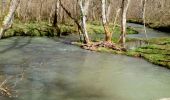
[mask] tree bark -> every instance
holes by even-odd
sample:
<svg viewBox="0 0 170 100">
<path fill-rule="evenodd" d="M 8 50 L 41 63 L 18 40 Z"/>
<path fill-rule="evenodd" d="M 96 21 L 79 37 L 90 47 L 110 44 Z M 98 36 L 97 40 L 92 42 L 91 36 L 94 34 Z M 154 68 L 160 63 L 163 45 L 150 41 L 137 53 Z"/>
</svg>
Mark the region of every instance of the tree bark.
<svg viewBox="0 0 170 100">
<path fill-rule="evenodd" d="M 79 0 L 80 11 L 81 15 L 81 24 L 82 30 L 84 37 L 84 42 L 85 44 L 89 44 L 90 42 L 89 36 L 88 36 L 86 23 L 87 17 L 86 18 L 87 15 L 89 6 L 90 0 L 86 0 L 84 3 L 83 0 Z M 83 6 L 83 4 L 84 4 L 84 5 Z"/>
<path fill-rule="evenodd" d="M 126 48 L 125 47 L 126 37 L 126 27 L 127 17 L 127 13 L 129 5 L 131 0 L 122 0 L 121 9 L 121 34 L 119 42 L 121 43 L 122 47 Z"/>
<path fill-rule="evenodd" d="M 117 21 L 120 14 L 119 14 L 121 9 L 119 7 L 116 12 L 116 14 L 113 25 L 113 32 L 116 26 Z"/>
<path fill-rule="evenodd" d="M 6 31 L 7 30 L 11 27 L 13 21 L 14 15 L 15 12 L 18 6 L 20 0 L 13 0 L 10 2 L 10 6 L 9 11 L 7 15 L 4 19 L 3 24 L 2 22 L 2 27 L 0 29 L 0 39 L 1 39 L 3 35 Z"/>
<path fill-rule="evenodd" d="M 146 1 L 148 0 L 142 0 L 142 11 L 143 21 L 144 31 L 146 39 L 148 39 L 146 28 L 146 22 L 145 17 L 146 13 L 145 15 L 146 11 Z"/>
<path fill-rule="evenodd" d="M 82 38 L 81 34 L 83 33 L 82 30 L 82 28 L 79 22 L 79 20 L 72 16 L 71 12 L 70 12 L 66 9 L 61 1 L 62 0 L 59 0 L 60 4 L 62 8 L 66 13 L 74 22 L 76 25 L 77 25 L 80 38 L 80 41 L 83 41 Z M 63 13 L 63 15 L 64 15 L 64 14 Z"/>
<path fill-rule="evenodd" d="M 111 21 L 110 20 L 111 7 L 111 0 L 110 1 L 108 0 L 106 4 L 107 4 L 108 7 L 107 8 L 106 14 L 107 22 Z"/>
<path fill-rule="evenodd" d="M 53 19 L 53 24 L 52 22 L 53 26 L 54 27 L 55 27 L 57 34 L 58 38 L 59 37 L 61 36 L 60 29 L 58 25 L 58 21 L 59 13 L 59 9 L 60 5 L 59 0 L 55 0 L 54 14 Z"/>
<path fill-rule="evenodd" d="M 102 0 L 102 21 L 105 33 L 105 41 L 107 42 L 111 42 L 112 40 L 112 34 L 109 30 L 108 23 L 107 22 L 106 9 L 106 0 Z"/>
</svg>

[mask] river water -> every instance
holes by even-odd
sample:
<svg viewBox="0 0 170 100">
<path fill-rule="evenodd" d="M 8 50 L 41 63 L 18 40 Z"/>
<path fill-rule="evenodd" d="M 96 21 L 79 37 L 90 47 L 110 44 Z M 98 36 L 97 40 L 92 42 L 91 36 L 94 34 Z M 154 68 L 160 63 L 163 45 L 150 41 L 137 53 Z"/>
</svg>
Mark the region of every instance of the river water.
<svg viewBox="0 0 170 100">
<path fill-rule="evenodd" d="M 128 35 L 128 37 L 133 38 L 146 38 L 146 34 L 145 36 L 143 25 L 136 24 L 132 23 L 128 23 L 128 27 L 129 26 L 133 28 L 139 32 L 139 34 L 134 34 Z M 146 27 L 146 31 L 148 38 L 152 38 L 163 37 L 170 37 L 170 33 L 163 32 L 159 31 L 149 28 Z"/>
<path fill-rule="evenodd" d="M 12 76 L 16 76 L 7 82 L 11 87 L 15 85 L 14 90 L 17 91 L 13 95 L 18 97 L 8 98 L 4 96 L 0 95 L 0 100 L 158 100 L 161 98 L 165 98 L 170 97 L 170 70 L 150 63 L 142 59 L 138 58 L 134 58 L 121 55 L 115 55 L 104 53 L 99 53 L 87 51 L 66 43 L 63 43 L 62 40 L 42 37 L 37 37 L 33 38 L 27 37 L 14 37 L 6 39 L 0 41 L 0 83 L 6 78 Z M 18 75 L 23 71 L 22 80 Z"/>
</svg>

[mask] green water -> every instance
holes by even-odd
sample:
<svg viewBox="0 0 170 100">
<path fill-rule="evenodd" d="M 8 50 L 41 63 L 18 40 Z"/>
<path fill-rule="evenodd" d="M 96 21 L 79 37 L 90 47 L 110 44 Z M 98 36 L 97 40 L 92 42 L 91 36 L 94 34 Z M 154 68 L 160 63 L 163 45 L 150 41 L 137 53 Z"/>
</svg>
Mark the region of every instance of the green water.
<svg viewBox="0 0 170 100">
<path fill-rule="evenodd" d="M 15 95 L 19 97 L 7 98 L 1 95 L 0 100 L 157 100 L 161 98 L 170 97 L 170 70 L 152 64 L 142 59 L 129 57 L 120 55 L 115 55 L 104 53 L 99 53 L 87 51 L 71 45 L 63 43 L 57 39 L 53 39 L 42 37 L 38 38 L 20 37 L 7 38 L 9 39 L 0 40 L 0 81 L 3 81 L 4 77 L 14 76 L 21 73 L 23 69 L 25 70 L 23 80 L 18 82 L 17 83 L 14 89 L 18 92 Z M 21 78 L 15 78 L 9 81 L 9 84 L 13 84 Z"/>
</svg>

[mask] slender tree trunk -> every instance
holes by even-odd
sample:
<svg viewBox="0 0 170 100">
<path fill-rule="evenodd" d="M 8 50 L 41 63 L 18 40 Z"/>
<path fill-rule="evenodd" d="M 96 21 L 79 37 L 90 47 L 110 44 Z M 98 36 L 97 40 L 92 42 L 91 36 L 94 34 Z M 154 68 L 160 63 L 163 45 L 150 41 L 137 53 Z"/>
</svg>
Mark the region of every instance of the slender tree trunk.
<svg viewBox="0 0 170 100">
<path fill-rule="evenodd" d="M 89 44 L 90 42 L 90 41 L 87 31 L 86 21 L 87 17 L 86 18 L 87 15 L 89 6 L 90 0 L 86 0 L 84 3 L 83 0 L 79 0 L 80 11 L 81 15 L 81 24 L 82 30 L 84 37 L 84 43 Z M 83 6 L 83 4 L 84 4 L 84 5 Z"/>
<path fill-rule="evenodd" d="M 53 28 L 54 26 L 57 32 L 57 36 L 60 37 L 61 35 L 60 30 L 58 24 L 59 8 L 60 6 L 59 0 L 55 0 L 54 14 L 53 19 Z"/>
<path fill-rule="evenodd" d="M 148 38 L 146 28 L 146 22 L 145 18 L 146 8 L 146 1 L 148 0 L 142 0 L 142 13 L 143 19 L 144 31 L 146 38 L 147 40 Z"/>
<path fill-rule="evenodd" d="M 122 0 L 121 9 L 121 34 L 119 42 L 121 43 L 122 47 L 124 47 L 125 49 L 126 35 L 126 29 L 127 15 L 127 11 L 131 0 Z"/>
<path fill-rule="evenodd" d="M 24 13 L 24 21 L 26 22 L 28 18 L 28 10 L 31 4 L 31 0 L 27 0 L 27 2 Z M 19 6 L 20 6 L 20 5 L 19 4 Z"/>
<path fill-rule="evenodd" d="M 74 21 L 78 28 L 79 35 L 80 37 L 80 41 L 82 41 L 81 34 L 83 33 L 82 28 L 79 22 L 79 20 L 72 16 L 72 14 L 66 9 L 61 1 L 62 0 L 59 0 L 60 4 L 60 6 L 61 6 L 63 11 L 65 11 L 68 16 Z M 61 15 L 61 17 L 62 17 L 62 16 Z"/>
<path fill-rule="evenodd" d="M 6 0 L 1 0 L 1 16 L 3 16 L 5 11 L 6 5 Z"/>
<path fill-rule="evenodd" d="M 111 21 L 110 20 L 111 7 L 111 1 L 108 1 L 107 3 L 108 5 L 106 13 L 107 22 Z"/>
<path fill-rule="evenodd" d="M 0 29 L 0 37 L 1 39 L 6 30 L 10 28 L 11 27 L 14 16 L 14 14 L 18 6 L 20 0 L 11 0 L 10 4 L 11 2 L 10 6 L 9 11 L 7 15 L 4 19 L 2 26 Z"/>
<path fill-rule="evenodd" d="M 42 12 L 43 4 L 44 0 L 40 0 L 39 11 L 38 20 L 36 20 L 40 22 L 42 19 Z"/>
<path fill-rule="evenodd" d="M 113 31 L 115 29 L 116 25 L 119 15 L 121 9 L 119 7 L 116 13 L 116 14 L 113 25 Z"/>
<path fill-rule="evenodd" d="M 109 30 L 109 28 L 107 24 L 106 10 L 106 0 L 102 0 L 102 21 L 105 33 L 105 41 L 107 42 L 111 42 L 112 40 L 112 34 Z"/>
</svg>

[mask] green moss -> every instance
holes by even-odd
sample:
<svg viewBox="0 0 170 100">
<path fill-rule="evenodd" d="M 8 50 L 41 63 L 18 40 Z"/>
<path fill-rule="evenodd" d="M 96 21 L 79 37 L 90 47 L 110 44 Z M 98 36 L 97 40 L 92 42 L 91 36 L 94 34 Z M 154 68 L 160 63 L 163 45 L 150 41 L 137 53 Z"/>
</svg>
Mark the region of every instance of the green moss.
<svg viewBox="0 0 170 100">
<path fill-rule="evenodd" d="M 165 55 L 159 54 L 144 54 L 143 57 L 148 60 L 148 61 L 158 65 L 164 66 L 168 68 L 170 68 L 170 59 L 167 59 L 169 58 Z"/>
<path fill-rule="evenodd" d="M 7 31 L 3 37 L 6 38 L 4 37 L 19 36 L 54 36 L 58 34 L 55 31 L 54 27 L 50 27 L 52 26 L 50 25 L 46 22 L 38 22 L 40 23 L 33 22 L 25 23 L 17 21 L 15 21 L 12 28 Z M 97 36 L 97 37 L 94 37 L 94 41 L 99 41 L 99 40 L 103 39 L 105 31 L 104 33 L 104 30 L 102 24 L 99 22 L 89 22 L 87 25 L 87 30 L 89 34 L 93 34 L 94 35 L 92 36 Z M 66 23 L 68 24 L 60 24 L 59 26 L 61 34 L 64 33 L 79 33 L 77 32 L 77 28 L 74 24 L 70 24 Z M 116 35 L 120 35 L 120 27 L 117 25 L 114 30 L 113 34 Z M 130 28 L 127 28 L 127 33 L 130 34 L 135 34 L 137 33 L 134 29 Z M 113 31 L 113 25 L 111 24 L 109 24 L 109 30 L 112 31 Z M 101 37 L 101 36 L 98 37 L 97 35 L 99 35 L 101 34 L 102 35 L 102 39 Z M 113 40 L 115 40 L 114 38 Z"/>
<path fill-rule="evenodd" d="M 164 38 L 155 38 L 148 40 L 149 43 L 154 44 L 162 44 L 162 45 L 166 44 L 170 44 L 170 39 L 166 37 L 162 37 Z"/>
<path fill-rule="evenodd" d="M 61 25 L 59 25 L 59 26 L 61 33 L 77 33 L 77 30 L 75 26 L 63 24 Z"/>
<path fill-rule="evenodd" d="M 102 25 L 99 25 L 87 24 L 87 30 L 89 34 L 104 34 L 104 30 Z"/>
<path fill-rule="evenodd" d="M 134 29 L 130 27 L 127 27 L 127 33 L 130 34 L 139 34 L 137 33 L 139 32 Z"/>
<path fill-rule="evenodd" d="M 95 24 L 89 24 L 88 22 L 87 27 L 87 29 L 89 34 L 104 34 L 105 33 L 102 25 L 100 24 L 95 25 L 97 24 L 93 25 Z M 109 29 L 112 33 L 113 30 L 113 34 L 120 34 L 121 33 L 120 28 L 117 24 L 114 30 L 113 29 L 113 25 L 111 24 L 109 25 Z M 130 27 L 128 27 L 127 30 L 127 34 L 138 34 L 138 32 L 132 28 Z"/>
<path fill-rule="evenodd" d="M 127 55 L 129 56 L 140 57 L 140 53 L 139 53 L 135 51 L 134 51 L 130 50 L 132 51 L 127 51 L 126 54 Z"/>
<path fill-rule="evenodd" d="M 127 55 L 131 56 L 135 56 L 142 57 L 148 60 L 148 61 L 158 65 L 164 66 L 168 68 L 170 68 L 170 43 L 169 45 L 170 38 L 156 38 L 152 39 L 148 40 L 148 41 L 150 44 L 146 46 L 137 48 L 135 50 L 131 50 L 126 53 Z"/>
</svg>

